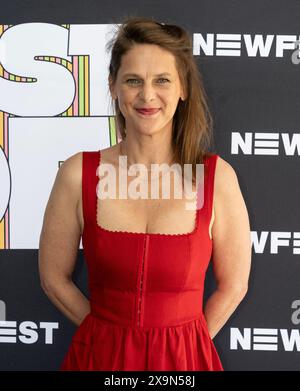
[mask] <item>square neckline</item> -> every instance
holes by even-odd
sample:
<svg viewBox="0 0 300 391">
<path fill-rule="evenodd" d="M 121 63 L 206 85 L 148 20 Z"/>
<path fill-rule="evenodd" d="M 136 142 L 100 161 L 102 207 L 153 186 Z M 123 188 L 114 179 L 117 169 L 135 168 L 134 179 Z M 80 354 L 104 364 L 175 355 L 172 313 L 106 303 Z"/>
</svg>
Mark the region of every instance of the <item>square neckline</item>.
<svg viewBox="0 0 300 391">
<path fill-rule="evenodd" d="M 166 233 L 152 232 L 154 233 L 148 232 L 139 232 L 123 230 L 113 230 L 107 229 L 99 225 L 98 222 L 99 211 L 98 210 L 98 202 L 97 189 L 96 187 L 95 206 L 96 212 L 96 216 L 94 216 L 94 222 L 98 230 L 104 232 L 114 234 L 127 235 L 131 236 L 135 236 L 139 237 L 142 236 L 161 237 L 159 236 L 168 237 L 189 237 L 194 235 L 197 233 L 199 224 L 198 222 L 199 218 L 199 208 L 197 208 L 194 217 L 194 228 L 191 232 L 183 233 Z M 101 161 L 101 150 L 98 150 L 98 164 L 97 168 L 100 167 Z M 197 188 L 196 202 L 198 205 L 199 197 L 199 185 Z M 97 188 L 100 181 L 99 175 L 97 173 L 96 175 L 98 179 L 97 182 Z M 205 206 L 203 204 L 202 208 Z"/>
</svg>

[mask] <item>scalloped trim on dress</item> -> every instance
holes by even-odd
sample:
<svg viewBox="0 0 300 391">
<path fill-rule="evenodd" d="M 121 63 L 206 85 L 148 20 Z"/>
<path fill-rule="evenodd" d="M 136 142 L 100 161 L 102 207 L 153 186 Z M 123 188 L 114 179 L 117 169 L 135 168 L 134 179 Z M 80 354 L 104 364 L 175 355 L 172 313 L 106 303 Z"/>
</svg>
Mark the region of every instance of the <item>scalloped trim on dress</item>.
<svg viewBox="0 0 300 391">
<path fill-rule="evenodd" d="M 196 212 L 194 218 L 194 228 L 191 232 L 183 233 L 165 233 L 137 232 L 133 231 L 111 230 L 103 227 L 98 224 L 99 211 L 98 210 L 98 203 L 97 190 L 96 192 L 96 218 L 95 223 L 99 230 L 103 231 L 104 232 L 116 234 L 135 235 L 139 235 L 160 236 L 165 236 L 169 237 L 174 236 L 174 237 L 183 236 L 191 236 L 195 234 L 197 232 L 198 228 L 199 213 L 199 209 L 196 209 Z M 101 162 L 101 150 L 99 150 L 99 163 L 98 167 L 100 166 Z M 97 183 L 99 186 L 100 179 L 98 174 L 98 183 Z M 197 203 L 198 201 L 198 197 L 199 195 L 197 191 L 197 193 Z"/>
</svg>

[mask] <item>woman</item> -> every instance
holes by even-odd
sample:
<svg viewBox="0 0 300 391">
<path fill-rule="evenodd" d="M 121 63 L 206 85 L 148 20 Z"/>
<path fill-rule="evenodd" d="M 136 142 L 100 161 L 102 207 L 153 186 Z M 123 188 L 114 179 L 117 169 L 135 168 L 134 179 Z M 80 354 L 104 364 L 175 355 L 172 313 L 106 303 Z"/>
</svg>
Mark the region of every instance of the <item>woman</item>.
<svg viewBox="0 0 300 391">
<path fill-rule="evenodd" d="M 192 52 L 191 40 L 186 32 L 178 26 L 162 24 L 150 19 L 136 17 L 128 20 L 120 26 L 111 44 L 112 49 L 109 70 L 109 87 L 115 105 L 117 129 L 123 140 L 114 146 L 100 151 L 80 152 L 67 159 L 59 169 L 46 209 L 40 241 L 39 264 L 42 287 L 53 303 L 78 327 L 61 367 L 62 370 L 224 370 L 212 340 L 228 319 L 246 294 L 250 269 L 251 249 L 249 219 L 234 169 L 217 154 L 208 153 L 211 141 L 211 120 L 202 83 Z M 194 203 L 200 200 L 200 187 L 195 187 L 196 164 L 204 163 L 203 203 L 194 210 L 186 208 L 186 197 L 163 199 L 114 198 L 101 196 L 105 179 L 102 168 L 106 165 L 119 169 L 119 157 L 126 157 L 129 166 L 136 163 L 143 164 L 148 171 L 153 163 L 190 164 L 193 168 Z M 73 282 L 72 277 L 81 235 L 88 269 L 90 299 L 86 298 Z M 204 278 L 211 257 L 218 286 L 202 308 Z M 127 191 L 136 179 L 127 172 L 125 176 L 116 170 L 117 191 L 120 177 L 127 179 Z"/>
</svg>

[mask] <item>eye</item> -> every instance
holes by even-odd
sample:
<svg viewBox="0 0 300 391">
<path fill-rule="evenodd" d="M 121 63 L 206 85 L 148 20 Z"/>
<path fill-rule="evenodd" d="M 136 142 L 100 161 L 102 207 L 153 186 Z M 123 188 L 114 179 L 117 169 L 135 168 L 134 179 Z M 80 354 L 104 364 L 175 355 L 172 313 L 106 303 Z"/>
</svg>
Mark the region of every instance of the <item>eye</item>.
<svg viewBox="0 0 300 391">
<path fill-rule="evenodd" d="M 164 83 L 169 82 L 169 80 L 165 78 L 161 78 L 157 80 L 162 81 L 164 82 L 162 83 L 158 83 L 161 84 L 166 84 Z"/>
<path fill-rule="evenodd" d="M 128 79 L 127 78 L 126 83 L 131 84 L 138 84 L 135 82 L 139 82 L 139 80 L 137 79 L 130 78 L 132 79 Z"/>
</svg>

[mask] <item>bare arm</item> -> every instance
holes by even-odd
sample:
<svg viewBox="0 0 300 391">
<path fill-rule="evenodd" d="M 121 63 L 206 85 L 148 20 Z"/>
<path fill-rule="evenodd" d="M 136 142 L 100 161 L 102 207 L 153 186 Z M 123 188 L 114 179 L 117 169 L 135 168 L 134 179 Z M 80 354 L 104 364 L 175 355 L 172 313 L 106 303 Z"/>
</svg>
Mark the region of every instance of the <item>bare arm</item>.
<svg viewBox="0 0 300 391">
<path fill-rule="evenodd" d="M 249 219 L 243 197 L 241 193 L 236 174 L 234 170 L 229 163 L 219 157 L 217 163 L 215 177 L 214 205 L 215 217 L 212 228 L 213 250 L 212 261 L 214 274 L 217 282 L 217 288 L 207 301 L 205 306 L 204 313 L 211 338 L 213 338 L 224 325 L 235 310 L 244 297 L 247 291 L 251 262 L 251 241 Z"/>
<path fill-rule="evenodd" d="M 82 154 L 79 152 L 66 160 L 60 167 L 57 173 L 55 180 L 45 211 L 39 244 L 39 269 L 41 285 L 46 294 L 56 307 L 68 317 L 71 321 L 77 325 L 81 323 L 83 319 L 90 311 L 90 305 L 88 300 L 73 282 L 72 277 L 77 258 L 81 235 L 80 224 L 78 214 L 79 197 L 81 197 L 81 178 Z"/>
</svg>

